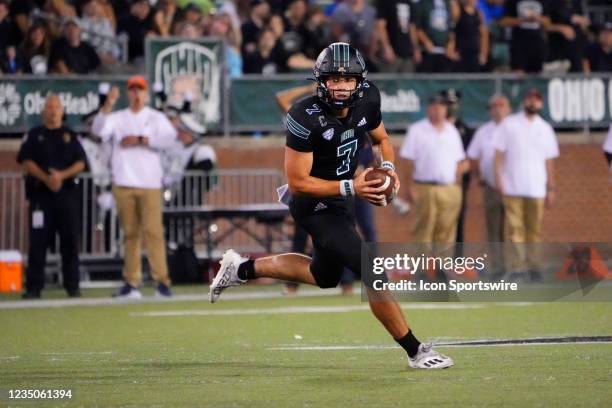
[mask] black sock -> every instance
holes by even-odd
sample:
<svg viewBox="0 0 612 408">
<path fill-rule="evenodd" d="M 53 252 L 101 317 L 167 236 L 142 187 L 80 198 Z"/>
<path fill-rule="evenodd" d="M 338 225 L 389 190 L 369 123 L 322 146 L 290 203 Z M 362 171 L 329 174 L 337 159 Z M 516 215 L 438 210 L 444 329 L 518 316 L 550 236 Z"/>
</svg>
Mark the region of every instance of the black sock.
<svg viewBox="0 0 612 408">
<path fill-rule="evenodd" d="M 256 277 L 255 275 L 254 260 L 248 260 L 239 265 L 239 266 L 237 274 L 240 279 L 245 280 L 255 279 Z"/>
<path fill-rule="evenodd" d="M 407 352 L 409 357 L 413 357 L 417 354 L 420 343 L 413 334 L 411 330 L 402 338 L 400 339 L 395 339 L 398 344 Z"/>
</svg>

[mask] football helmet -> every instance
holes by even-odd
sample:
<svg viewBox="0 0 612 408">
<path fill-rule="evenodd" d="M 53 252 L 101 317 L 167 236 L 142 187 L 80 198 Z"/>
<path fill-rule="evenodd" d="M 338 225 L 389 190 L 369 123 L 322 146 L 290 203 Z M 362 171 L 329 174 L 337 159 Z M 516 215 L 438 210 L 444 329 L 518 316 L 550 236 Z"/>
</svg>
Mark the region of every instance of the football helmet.
<svg viewBox="0 0 612 408">
<path fill-rule="evenodd" d="M 346 43 L 338 42 L 330 45 L 323 50 L 317 58 L 313 72 L 317 85 L 317 94 L 320 99 L 331 107 L 339 109 L 351 106 L 355 103 L 355 101 L 363 96 L 364 88 L 364 84 L 367 74 L 367 69 L 363 58 L 360 52 Z M 356 87 L 348 99 L 337 99 L 333 97 L 333 93 L 327 88 L 326 81 L 332 76 L 342 76 L 355 77 L 357 81 Z"/>
</svg>

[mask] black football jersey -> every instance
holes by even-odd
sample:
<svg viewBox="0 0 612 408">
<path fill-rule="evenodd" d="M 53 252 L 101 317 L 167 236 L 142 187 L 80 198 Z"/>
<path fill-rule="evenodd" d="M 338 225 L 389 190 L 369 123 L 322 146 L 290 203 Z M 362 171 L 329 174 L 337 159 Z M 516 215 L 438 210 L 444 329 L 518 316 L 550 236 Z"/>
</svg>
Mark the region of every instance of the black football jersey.
<svg viewBox="0 0 612 408">
<path fill-rule="evenodd" d="M 309 96 L 293 104 L 286 117 L 287 134 L 286 139 L 286 146 L 301 152 L 313 152 L 313 163 L 310 176 L 328 180 L 352 179 L 358 164 L 357 156 L 367 136 L 367 132 L 378 127 L 382 121 L 381 110 L 380 93 L 378 89 L 372 82 L 366 81 L 364 85 L 364 93 L 350 109 L 347 117 L 341 119 L 336 117 L 332 110 L 316 96 Z"/>
</svg>

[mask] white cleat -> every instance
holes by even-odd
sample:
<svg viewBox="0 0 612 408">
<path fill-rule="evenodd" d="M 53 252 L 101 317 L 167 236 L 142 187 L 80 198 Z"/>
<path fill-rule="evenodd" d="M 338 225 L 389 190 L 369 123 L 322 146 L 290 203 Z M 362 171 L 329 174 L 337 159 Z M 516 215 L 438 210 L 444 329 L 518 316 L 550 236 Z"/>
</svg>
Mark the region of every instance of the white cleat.
<svg viewBox="0 0 612 408">
<path fill-rule="evenodd" d="M 209 299 L 211 303 L 215 303 L 218 299 L 222 291 L 231 286 L 237 286 L 246 283 L 246 281 L 239 278 L 237 274 L 239 265 L 248 260 L 247 258 L 242 258 L 238 253 L 231 249 L 229 249 L 223 254 L 219 270 L 210 286 L 209 295 Z"/>
<path fill-rule="evenodd" d="M 434 369 L 442 369 L 452 367 L 454 364 L 452 359 L 432 349 L 433 345 L 430 343 L 421 343 L 417 354 L 412 358 L 408 357 L 408 363 L 411 368 Z"/>
</svg>

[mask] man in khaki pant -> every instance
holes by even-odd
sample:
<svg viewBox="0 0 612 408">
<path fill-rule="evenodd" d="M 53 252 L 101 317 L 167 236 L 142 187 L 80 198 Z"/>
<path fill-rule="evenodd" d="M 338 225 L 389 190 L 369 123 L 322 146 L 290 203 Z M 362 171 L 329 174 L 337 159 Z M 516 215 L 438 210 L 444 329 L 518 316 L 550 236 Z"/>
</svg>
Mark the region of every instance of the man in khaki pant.
<svg viewBox="0 0 612 408">
<path fill-rule="evenodd" d="M 420 243 L 455 243 L 457 224 L 461 203 L 462 193 L 458 181 L 469 167 L 460 136 L 454 125 L 447 121 L 447 109 L 446 100 L 443 95 L 437 94 L 430 98 L 427 110 L 427 118 L 415 123 L 409 128 L 399 155 L 408 160 L 409 174 L 408 192 L 410 201 L 413 206 L 413 241 Z"/>
<path fill-rule="evenodd" d="M 138 288 L 141 283 L 141 234 L 144 239 L 152 276 L 157 285 L 156 296 L 171 296 L 162 223 L 162 168 L 158 151 L 173 144 L 177 137 L 177 132 L 165 115 L 145 105 L 148 85 L 144 77 L 136 76 L 129 79 L 127 85 L 129 108 L 110 113 L 119 95 L 118 91 L 115 87 L 110 91 L 105 103 L 96 117 L 92 126 L 92 132 L 106 141 L 111 141 L 113 145 L 112 166 L 113 190 L 124 235 L 124 276 L 125 284 L 115 295 L 116 297 L 133 298 L 140 298 L 141 294 Z"/>
<path fill-rule="evenodd" d="M 523 100 L 523 111 L 511 115 L 503 121 L 495 135 L 494 145 L 496 150 L 495 164 L 496 172 L 496 184 L 503 197 L 505 217 L 505 230 L 506 240 L 516 244 L 511 268 L 515 277 L 521 277 L 528 271 L 532 280 L 538 279 L 538 244 L 541 240 L 541 228 L 545 206 L 551 206 L 555 198 L 554 158 L 559 157 L 559 149 L 553 128 L 539 116 L 543 103 L 542 95 L 536 89 L 528 91 Z"/>
</svg>

